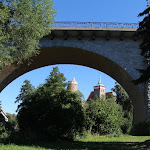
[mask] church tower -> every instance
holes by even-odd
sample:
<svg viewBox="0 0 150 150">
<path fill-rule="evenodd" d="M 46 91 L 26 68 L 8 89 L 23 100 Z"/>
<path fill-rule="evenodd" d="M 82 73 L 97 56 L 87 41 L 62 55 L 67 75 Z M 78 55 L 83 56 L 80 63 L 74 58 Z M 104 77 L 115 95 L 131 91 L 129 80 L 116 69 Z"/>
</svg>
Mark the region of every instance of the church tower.
<svg viewBox="0 0 150 150">
<path fill-rule="evenodd" d="M 75 78 L 74 76 L 72 81 L 68 81 L 68 87 L 70 91 L 75 92 L 76 92 L 78 87 L 78 83 L 75 79 Z"/>
<path fill-rule="evenodd" d="M 94 98 L 99 97 L 97 98 L 101 98 L 102 95 L 106 96 L 105 95 L 105 91 L 106 87 L 101 83 L 101 75 L 99 78 L 99 81 L 97 85 L 95 86 L 94 87 Z"/>
</svg>

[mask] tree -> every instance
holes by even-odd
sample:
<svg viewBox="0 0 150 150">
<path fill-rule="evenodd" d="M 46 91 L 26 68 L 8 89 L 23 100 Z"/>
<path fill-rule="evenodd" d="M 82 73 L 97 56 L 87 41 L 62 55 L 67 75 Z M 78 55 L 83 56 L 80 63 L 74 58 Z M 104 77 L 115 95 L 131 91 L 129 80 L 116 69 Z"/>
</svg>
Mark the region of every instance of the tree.
<svg viewBox="0 0 150 150">
<path fill-rule="evenodd" d="M 22 63 L 24 60 L 28 60 L 33 56 L 37 55 L 40 52 L 36 49 L 39 49 L 39 41 L 42 37 L 47 35 L 50 34 L 51 30 L 51 26 L 53 22 L 54 18 L 55 11 L 52 3 L 51 0 L 38 0 L 40 1 L 32 0 L 4 0 L 0 2 L 0 69 L 1 69 L 7 65 L 9 65 L 13 63 L 18 64 Z"/>
<path fill-rule="evenodd" d="M 67 86 L 67 83 L 65 83 L 66 79 L 64 76 L 64 74 L 59 72 L 59 71 L 58 67 L 54 67 L 48 78 L 47 77 L 46 82 L 44 86 L 54 86 L 55 88 L 55 86 L 59 87 L 63 87 L 63 88 Z"/>
<path fill-rule="evenodd" d="M 106 97 L 106 99 L 114 99 L 115 101 L 115 96 L 111 93 L 109 93 Z"/>
<path fill-rule="evenodd" d="M 122 106 L 124 114 L 124 124 L 122 125 L 122 129 L 123 133 L 130 133 L 131 127 L 132 129 L 133 114 L 133 107 L 131 102 L 127 93 L 123 88 L 121 85 L 116 82 L 116 85 L 112 89 L 116 94 L 116 102 Z"/>
<path fill-rule="evenodd" d="M 137 35 L 142 37 L 143 39 L 142 43 L 140 44 L 141 54 L 141 55 L 145 57 L 146 61 L 145 59 L 146 68 L 145 70 L 143 69 L 137 69 L 140 71 L 141 75 L 141 76 L 134 82 L 139 84 L 140 83 L 147 82 L 150 78 L 150 12 L 149 14 L 150 10 L 150 7 L 149 7 L 141 13 L 140 12 L 139 16 L 143 16 L 146 15 L 144 19 L 139 23 L 139 27 L 137 31 Z"/>
<path fill-rule="evenodd" d="M 33 93 L 34 92 L 34 88 L 30 82 L 29 80 L 25 80 L 24 82 L 24 86 L 23 84 L 20 91 L 20 93 L 16 98 L 16 99 L 15 103 L 20 102 L 22 103 L 19 105 L 18 106 L 17 111 L 20 111 L 18 110 L 24 107 L 25 107 L 26 103 L 28 103 L 30 99 L 29 99 Z"/>
<path fill-rule="evenodd" d="M 85 114 L 84 110 L 82 106 L 80 95 L 81 97 L 81 95 L 75 92 L 72 92 L 65 88 L 66 86 L 65 80 L 66 80 L 63 73 L 60 73 L 58 67 L 55 67 L 50 74 L 45 83 L 41 85 L 36 89 L 32 92 L 28 92 L 24 93 L 24 99 L 21 98 L 21 102 L 17 117 L 19 126 L 21 132 L 25 133 L 27 136 L 28 132 L 30 135 L 33 134 L 37 137 L 43 138 L 42 137 L 57 139 L 74 139 L 77 134 L 82 134 L 84 128 Z"/>
<path fill-rule="evenodd" d="M 116 102 L 112 99 L 107 100 L 103 98 L 99 99 L 98 98 L 94 100 L 91 100 L 86 106 L 87 126 L 87 130 L 88 130 L 93 133 L 96 133 L 100 135 L 104 135 L 119 136 L 121 133 L 121 126 L 123 122 L 123 120 L 122 109 L 120 105 L 116 104 Z"/>
</svg>

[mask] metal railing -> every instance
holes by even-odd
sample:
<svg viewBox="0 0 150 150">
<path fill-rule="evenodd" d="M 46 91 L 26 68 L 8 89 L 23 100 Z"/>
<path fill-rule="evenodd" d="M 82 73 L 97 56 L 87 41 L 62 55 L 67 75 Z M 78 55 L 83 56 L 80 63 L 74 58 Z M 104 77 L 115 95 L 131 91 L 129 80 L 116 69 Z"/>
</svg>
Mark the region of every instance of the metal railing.
<svg viewBox="0 0 150 150">
<path fill-rule="evenodd" d="M 64 21 L 62 22 L 54 22 L 53 26 L 56 27 L 97 27 L 112 28 L 138 28 L 139 26 L 139 24 L 137 23 L 125 23 L 109 22 L 72 22 Z"/>
</svg>

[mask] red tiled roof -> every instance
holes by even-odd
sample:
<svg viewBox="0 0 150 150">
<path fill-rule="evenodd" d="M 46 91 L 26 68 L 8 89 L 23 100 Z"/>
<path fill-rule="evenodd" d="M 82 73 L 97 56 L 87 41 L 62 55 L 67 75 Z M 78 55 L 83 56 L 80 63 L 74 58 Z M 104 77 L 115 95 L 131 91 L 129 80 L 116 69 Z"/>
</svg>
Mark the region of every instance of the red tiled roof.
<svg viewBox="0 0 150 150">
<path fill-rule="evenodd" d="M 108 92 L 104 94 L 107 96 L 110 94 L 113 94 L 115 96 L 113 92 Z"/>
<path fill-rule="evenodd" d="M 94 99 L 94 91 L 92 91 L 89 96 L 87 100 L 87 102 L 88 102 Z M 109 94 L 113 94 L 115 96 L 113 92 L 108 92 L 104 94 L 106 95 L 106 98 Z"/>
<path fill-rule="evenodd" d="M 87 102 L 92 101 L 90 100 L 94 99 L 94 91 L 92 91 L 89 96 L 87 100 Z"/>
</svg>

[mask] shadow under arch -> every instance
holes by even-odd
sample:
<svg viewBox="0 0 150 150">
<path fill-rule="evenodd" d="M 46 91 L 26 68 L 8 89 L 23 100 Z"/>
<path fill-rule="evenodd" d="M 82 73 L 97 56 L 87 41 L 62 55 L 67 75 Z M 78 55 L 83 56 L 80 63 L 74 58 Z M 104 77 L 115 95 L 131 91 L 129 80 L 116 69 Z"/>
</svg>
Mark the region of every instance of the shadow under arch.
<svg viewBox="0 0 150 150">
<path fill-rule="evenodd" d="M 129 95 L 129 96 L 132 101 L 132 102 L 134 109 L 134 124 L 145 119 L 145 112 L 144 97 L 141 92 L 137 84 L 136 86 L 132 81 L 133 80 L 131 76 L 122 68 L 119 65 L 107 58 L 98 54 L 81 49 L 69 47 L 47 47 L 45 48 L 41 48 L 40 50 L 40 54 L 37 56 L 32 58 L 32 62 L 29 66 L 27 62 L 25 62 L 20 65 L 12 65 L 4 68 L 0 73 L 0 91 L 2 91 L 7 85 L 20 76 L 32 70 L 42 67 L 50 65 L 59 64 L 73 64 L 85 66 L 96 69 L 105 73 L 114 79 L 119 83 L 122 85 Z"/>
</svg>

